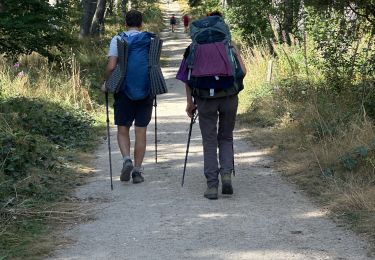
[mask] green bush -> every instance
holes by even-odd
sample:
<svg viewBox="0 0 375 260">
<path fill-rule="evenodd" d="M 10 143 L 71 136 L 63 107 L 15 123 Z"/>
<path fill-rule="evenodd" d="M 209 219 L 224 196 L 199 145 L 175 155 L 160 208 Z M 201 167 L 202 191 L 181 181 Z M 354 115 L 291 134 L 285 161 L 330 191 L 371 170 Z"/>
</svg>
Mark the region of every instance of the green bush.
<svg viewBox="0 0 375 260">
<path fill-rule="evenodd" d="M 143 13 L 144 17 L 145 27 L 146 30 L 159 34 L 163 28 L 163 18 L 163 14 L 160 8 L 155 4 L 149 4 L 145 6 L 145 7 L 141 9 Z"/>
<path fill-rule="evenodd" d="M 7 203 L 9 197 L 13 197 L 16 191 L 20 203 L 23 199 L 32 198 L 32 200 L 49 200 L 63 194 L 65 185 L 69 185 L 69 181 L 64 185 L 58 184 L 63 178 L 61 174 L 67 172 L 66 163 L 70 160 L 68 154 L 74 153 L 78 150 L 85 150 L 93 147 L 95 138 L 93 120 L 89 114 L 80 110 L 61 106 L 41 100 L 22 97 L 15 97 L 0 100 L 0 180 L 0 204 Z"/>
<path fill-rule="evenodd" d="M 47 144 L 45 140 L 26 133 L 19 131 L 13 133 L 5 132 L 0 132 L 0 160 L 2 163 L 2 171 L 8 176 L 15 180 L 18 180 L 25 177 L 28 169 L 35 167 L 42 167 L 53 168 L 52 164 L 47 163 L 54 159 L 53 147 Z"/>
<path fill-rule="evenodd" d="M 0 112 L 11 116 L 5 116 L 5 120 L 9 121 L 12 125 L 16 125 L 24 131 L 31 134 L 42 136 L 46 138 L 53 143 L 61 146 L 65 148 L 74 148 L 86 146 L 88 140 L 92 138 L 91 131 L 93 124 L 93 120 L 88 113 L 82 110 L 75 110 L 71 108 L 59 106 L 53 103 L 48 103 L 44 101 L 36 99 L 30 99 L 23 97 L 16 97 L 0 101 Z"/>
</svg>

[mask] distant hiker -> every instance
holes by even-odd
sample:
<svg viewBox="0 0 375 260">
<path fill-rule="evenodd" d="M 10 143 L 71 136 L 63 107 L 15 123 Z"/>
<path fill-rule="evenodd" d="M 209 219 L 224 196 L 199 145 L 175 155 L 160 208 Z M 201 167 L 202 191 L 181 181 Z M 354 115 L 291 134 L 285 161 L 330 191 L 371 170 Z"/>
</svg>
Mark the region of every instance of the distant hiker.
<svg viewBox="0 0 375 260">
<path fill-rule="evenodd" d="M 190 19 L 189 20 L 189 16 L 186 14 L 182 17 L 184 26 L 184 32 L 187 33 Z"/>
<path fill-rule="evenodd" d="M 217 199 L 219 182 L 218 175 L 221 174 L 222 194 L 233 194 L 231 176 L 234 170 L 233 132 L 235 124 L 238 101 L 237 95 L 243 88 L 243 80 L 246 70 L 238 51 L 231 39 L 229 28 L 224 22 L 221 13 L 215 12 L 206 17 L 193 22 L 190 26 L 192 43 L 186 50 L 178 72 L 176 78 L 185 82 L 187 101 L 186 111 L 189 117 L 193 117 L 196 107 L 199 115 L 199 122 L 202 138 L 204 157 L 204 171 L 207 181 L 207 188 L 203 195 L 209 199 Z M 219 149 L 219 157 L 216 150 Z"/>
<path fill-rule="evenodd" d="M 127 12 L 125 18 L 126 32 L 123 32 L 113 37 L 110 44 L 108 56 L 108 63 L 106 69 L 106 77 L 107 79 L 115 68 L 118 61 L 117 39 L 123 39 L 127 42 L 128 46 L 127 71 L 125 79 L 119 92 L 114 95 L 114 115 L 115 123 L 118 127 L 117 137 L 120 150 L 123 157 L 123 165 L 120 177 L 120 181 L 129 181 L 131 176 L 134 183 L 140 183 L 144 181 L 142 163 L 144 158 L 146 147 L 146 131 L 152 115 L 153 99 L 150 95 L 149 69 L 148 65 L 149 57 L 149 50 L 151 39 L 154 35 L 148 32 L 141 32 L 143 22 L 142 13 L 135 10 Z M 129 131 L 134 121 L 135 127 L 134 166 L 130 153 L 130 142 Z"/>
<path fill-rule="evenodd" d="M 175 16 L 173 13 L 170 19 L 171 31 L 174 32 L 177 21 Z"/>
</svg>

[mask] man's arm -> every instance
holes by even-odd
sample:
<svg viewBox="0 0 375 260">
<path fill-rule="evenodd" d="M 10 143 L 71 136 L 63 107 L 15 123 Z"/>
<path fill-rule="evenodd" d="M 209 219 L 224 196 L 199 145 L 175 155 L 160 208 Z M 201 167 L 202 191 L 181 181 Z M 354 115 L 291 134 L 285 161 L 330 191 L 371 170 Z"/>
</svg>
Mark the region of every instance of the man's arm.
<svg viewBox="0 0 375 260">
<path fill-rule="evenodd" d="M 108 79 L 115 68 L 117 64 L 118 59 L 118 55 L 117 44 L 118 36 L 114 36 L 116 37 L 113 37 L 110 43 L 108 54 L 108 62 L 105 71 L 105 80 L 109 80 Z M 102 91 L 106 92 L 105 83 L 105 81 L 102 86 Z"/>
<path fill-rule="evenodd" d="M 118 57 L 114 56 L 110 56 L 108 59 L 108 62 L 106 68 L 105 75 L 105 79 L 107 80 L 115 68 L 117 64 Z"/>
<path fill-rule="evenodd" d="M 105 72 L 105 80 L 107 80 L 115 68 L 117 64 L 118 57 L 114 56 L 110 56 L 108 59 L 108 61 Z M 101 89 L 104 93 L 105 92 L 107 91 L 105 85 L 105 81 L 102 85 Z"/>
</svg>

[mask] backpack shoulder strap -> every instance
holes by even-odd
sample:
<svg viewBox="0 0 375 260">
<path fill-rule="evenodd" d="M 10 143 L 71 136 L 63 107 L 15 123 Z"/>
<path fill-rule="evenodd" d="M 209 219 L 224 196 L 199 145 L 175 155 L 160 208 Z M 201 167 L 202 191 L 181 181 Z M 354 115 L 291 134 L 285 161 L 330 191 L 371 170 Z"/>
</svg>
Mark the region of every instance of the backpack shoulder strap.
<svg viewBox="0 0 375 260">
<path fill-rule="evenodd" d="M 125 32 L 122 32 L 118 33 L 118 36 L 120 36 L 121 40 L 126 41 L 126 40 L 128 37 L 128 36 Z"/>
<path fill-rule="evenodd" d="M 120 38 L 121 39 L 117 39 L 117 45 L 119 62 L 122 73 L 125 73 L 127 68 L 128 50 L 128 43 L 126 39 L 128 37 L 125 32 L 121 32 L 117 34 Z"/>
</svg>

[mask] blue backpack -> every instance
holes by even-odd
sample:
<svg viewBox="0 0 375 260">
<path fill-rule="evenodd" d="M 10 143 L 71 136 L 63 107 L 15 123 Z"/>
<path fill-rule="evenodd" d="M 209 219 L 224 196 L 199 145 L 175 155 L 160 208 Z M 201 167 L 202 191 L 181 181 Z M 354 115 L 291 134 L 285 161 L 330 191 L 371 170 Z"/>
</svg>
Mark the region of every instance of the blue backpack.
<svg viewBox="0 0 375 260">
<path fill-rule="evenodd" d="M 154 37 L 154 34 L 147 32 L 143 32 L 135 34 L 128 36 L 123 32 L 119 34 L 122 39 L 127 42 L 128 46 L 128 51 L 127 66 L 125 78 L 121 88 L 121 91 L 127 95 L 129 99 L 134 100 L 140 100 L 144 99 L 150 95 L 149 63 L 149 49 L 152 37 Z"/>
</svg>

